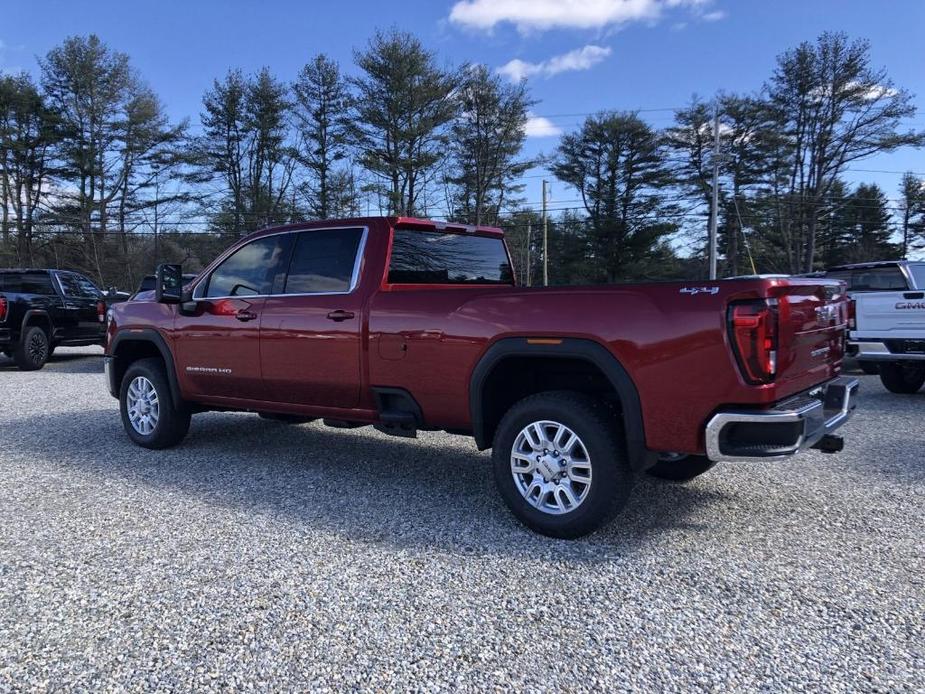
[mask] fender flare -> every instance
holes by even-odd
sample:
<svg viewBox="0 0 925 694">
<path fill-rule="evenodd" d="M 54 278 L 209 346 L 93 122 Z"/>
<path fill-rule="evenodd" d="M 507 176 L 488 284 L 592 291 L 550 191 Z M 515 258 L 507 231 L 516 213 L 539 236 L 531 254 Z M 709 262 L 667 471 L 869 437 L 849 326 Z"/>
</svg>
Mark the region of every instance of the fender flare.
<svg viewBox="0 0 925 694">
<path fill-rule="evenodd" d="M 655 462 L 655 455 L 646 448 L 644 423 L 640 398 L 635 384 L 627 371 L 614 354 L 602 345 L 592 340 L 579 338 L 562 338 L 561 343 L 549 344 L 530 344 L 525 336 L 500 339 L 486 350 L 476 365 L 470 377 L 469 396 L 469 406 L 474 438 L 479 449 L 483 450 L 491 446 L 491 438 L 483 414 L 482 395 L 485 384 L 492 371 L 503 359 L 514 356 L 534 356 L 579 359 L 589 362 L 601 370 L 615 390 L 620 400 L 628 453 L 631 466 L 637 470 L 644 470 Z"/>
<path fill-rule="evenodd" d="M 150 328 L 142 329 L 123 329 L 116 333 L 110 344 L 107 357 L 118 362 L 118 349 L 120 344 L 130 342 L 145 342 L 153 344 L 157 349 L 165 362 L 166 372 L 172 398 L 175 403 L 181 403 L 183 399 L 180 390 L 172 353 L 165 339 L 157 330 Z M 109 370 L 110 390 L 118 398 L 121 384 L 115 382 L 118 370 L 114 368 Z"/>
<path fill-rule="evenodd" d="M 49 330 L 49 342 L 53 341 L 55 329 L 49 313 L 43 309 L 29 309 L 24 314 L 20 326 L 20 340 L 25 332 L 27 324 L 32 318 L 37 317 L 43 318 L 47 321 Z"/>
</svg>

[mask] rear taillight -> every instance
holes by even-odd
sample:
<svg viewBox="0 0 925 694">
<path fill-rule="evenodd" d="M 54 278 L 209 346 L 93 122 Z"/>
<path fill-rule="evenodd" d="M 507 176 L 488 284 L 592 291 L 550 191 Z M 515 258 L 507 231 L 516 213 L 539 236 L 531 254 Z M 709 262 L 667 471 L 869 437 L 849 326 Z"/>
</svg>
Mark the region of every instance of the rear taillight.
<svg viewBox="0 0 925 694">
<path fill-rule="evenodd" d="M 5 320 L 7 314 L 8 308 L 8 303 L 6 298 L 0 295 L 0 321 Z"/>
<path fill-rule="evenodd" d="M 776 376 L 778 349 L 779 320 L 776 300 L 758 300 L 731 304 L 728 309 L 728 326 L 731 342 L 744 379 L 751 384 L 764 384 L 772 382 Z"/>
<path fill-rule="evenodd" d="M 98 300 L 97 304 L 97 308 L 98 322 L 104 323 L 106 319 L 106 306 L 104 302 Z"/>
<path fill-rule="evenodd" d="M 853 299 L 849 299 L 847 306 L 847 320 L 848 328 L 852 330 L 856 328 L 856 301 Z"/>
</svg>

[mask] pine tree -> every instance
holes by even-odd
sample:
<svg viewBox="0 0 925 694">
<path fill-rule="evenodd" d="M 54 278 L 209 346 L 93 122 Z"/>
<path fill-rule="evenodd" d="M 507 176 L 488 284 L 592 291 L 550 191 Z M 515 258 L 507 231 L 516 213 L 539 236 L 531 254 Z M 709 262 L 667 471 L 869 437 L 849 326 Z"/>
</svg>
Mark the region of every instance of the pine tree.
<svg viewBox="0 0 925 694">
<path fill-rule="evenodd" d="M 784 165 L 780 173 L 786 182 L 779 197 L 783 212 L 781 228 L 785 237 L 790 272 L 811 271 L 815 268 L 818 228 L 826 197 L 835 181 L 850 163 L 880 152 L 890 152 L 901 146 L 922 144 L 922 134 L 899 130 L 902 121 L 915 113 L 912 97 L 906 90 L 896 87 L 884 71 L 871 67 L 869 43 L 862 40 L 851 41 L 843 33 L 823 33 L 815 44 L 805 43 L 779 56 L 776 70 L 766 89 L 777 115 L 778 127 L 784 137 L 780 159 Z"/>
<path fill-rule="evenodd" d="M 532 164 L 519 158 L 526 135 L 525 130 L 528 109 L 534 102 L 529 99 L 525 82 L 509 86 L 490 73 L 486 67 L 479 65 L 468 69 L 457 94 L 458 114 L 452 126 L 451 149 L 452 153 L 451 172 L 447 179 L 451 187 L 451 201 L 454 218 L 474 224 L 496 223 L 504 206 L 514 207 L 519 201 L 514 197 L 524 189 L 517 181 Z"/>
<path fill-rule="evenodd" d="M 908 171 L 903 177 L 900 186 L 899 214 L 900 218 L 901 246 L 901 257 L 906 258 L 911 250 L 919 250 L 925 247 L 925 181 Z"/>
<path fill-rule="evenodd" d="M 437 68 L 434 53 L 426 50 L 418 39 L 411 34 L 393 30 L 388 33 L 377 33 L 370 41 L 366 50 L 355 53 L 355 61 L 364 74 L 350 81 L 357 92 L 353 117 L 353 132 L 360 154 L 359 161 L 381 184 L 378 190 L 384 196 L 388 213 L 411 215 L 426 212 L 427 185 L 435 178 L 437 165 L 444 159 L 448 137 L 448 126 L 455 114 L 453 93 L 458 81 L 457 75 Z"/>
<path fill-rule="evenodd" d="M 587 118 L 579 133 L 565 135 L 561 140 L 552 169 L 557 178 L 575 187 L 580 193 L 587 216 L 590 259 L 597 280 L 613 283 L 626 277 L 644 275 L 648 272 L 647 265 L 658 252 L 661 241 L 677 229 L 671 220 L 675 209 L 668 200 L 668 188 L 674 179 L 666 161 L 665 145 L 661 136 L 635 114 L 624 113 Z"/>
<path fill-rule="evenodd" d="M 303 67 L 293 87 L 294 99 L 293 103 L 299 138 L 299 162 L 308 169 L 308 178 L 302 188 L 310 217 L 324 219 L 334 216 L 344 216 L 357 207 L 356 195 L 351 176 L 339 164 L 348 156 L 350 99 L 347 86 L 336 63 L 321 53 Z"/>
</svg>

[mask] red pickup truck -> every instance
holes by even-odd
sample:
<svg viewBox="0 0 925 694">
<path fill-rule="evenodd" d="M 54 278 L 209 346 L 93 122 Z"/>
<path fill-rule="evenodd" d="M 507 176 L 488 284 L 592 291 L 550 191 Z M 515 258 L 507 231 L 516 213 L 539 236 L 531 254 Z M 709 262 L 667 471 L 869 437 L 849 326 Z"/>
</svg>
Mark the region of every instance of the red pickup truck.
<svg viewBox="0 0 925 694">
<path fill-rule="evenodd" d="M 155 289 L 109 311 L 105 362 L 110 392 L 119 399 L 124 429 L 138 445 L 158 449 L 176 444 L 187 434 L 192 413 L 210 410 L 244 410 L 294 423 L 320 418 L 337 428 L 372 425 L 384 433 L 414 438 L 419 430 L 441 430 L 474 437 L 478 449 L 493 448 L 493 471 L 500 493 L 515 515 L 536 532 L 572 538 L 593 531 L 627 504 L 634 477 L 644 472 L 676 480 L 691 479 L 721 461 L 778 460 L 811 446 L 835 453 L 843 440 L 832 434 L 854 411 L 857 380 L 840 376 L 847 314 L 844 284 L 835 280 L 764 278 L 591 287 L 518 288 L 501 230 L 402 218 L 368 218 L 302 224 L 263 230 L 236 243 L 185 286 L 179 265 L 160 266 Z"/>
</svg>

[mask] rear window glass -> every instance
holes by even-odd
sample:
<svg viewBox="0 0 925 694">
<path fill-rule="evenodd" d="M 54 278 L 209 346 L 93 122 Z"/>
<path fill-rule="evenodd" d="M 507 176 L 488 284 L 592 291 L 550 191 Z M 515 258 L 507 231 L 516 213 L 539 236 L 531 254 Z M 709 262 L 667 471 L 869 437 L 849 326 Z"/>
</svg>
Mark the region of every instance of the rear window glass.
<svg viewBox="0 0 925 694">
<path fill-rule="evenodd" d="M 4 291 L 10 293 L 17 293 L 32 294 L 49 296 L 56 295 L 48 273 L 5 273 L 0 275 L 0 291 Z"/>
<path fill-rule="evenodd" d="M 396 229 L 394 234 L 389 272 L 389 282 L 396 284 L 513 284 L 513 272 L 502 239 L 489 237 Z"/>
<path fill-rule="evenodd" d="M 290 264 L 284 292 L 288 294 L 313 293 L 336 293 L 350 291 L 358 248 L 362 234 L 362 229 L 341 229 L 303 232 L 299 234 Z"/>
<path fill-rule="evenodd" d="M 842 280 L 847 283 L 849 291 L 901 291 L 909 288 L 906 278 L 899 266 L 885 266 L 872 268 L 861 268 L 828 272 L 827 277 Z"/>
</svg>

